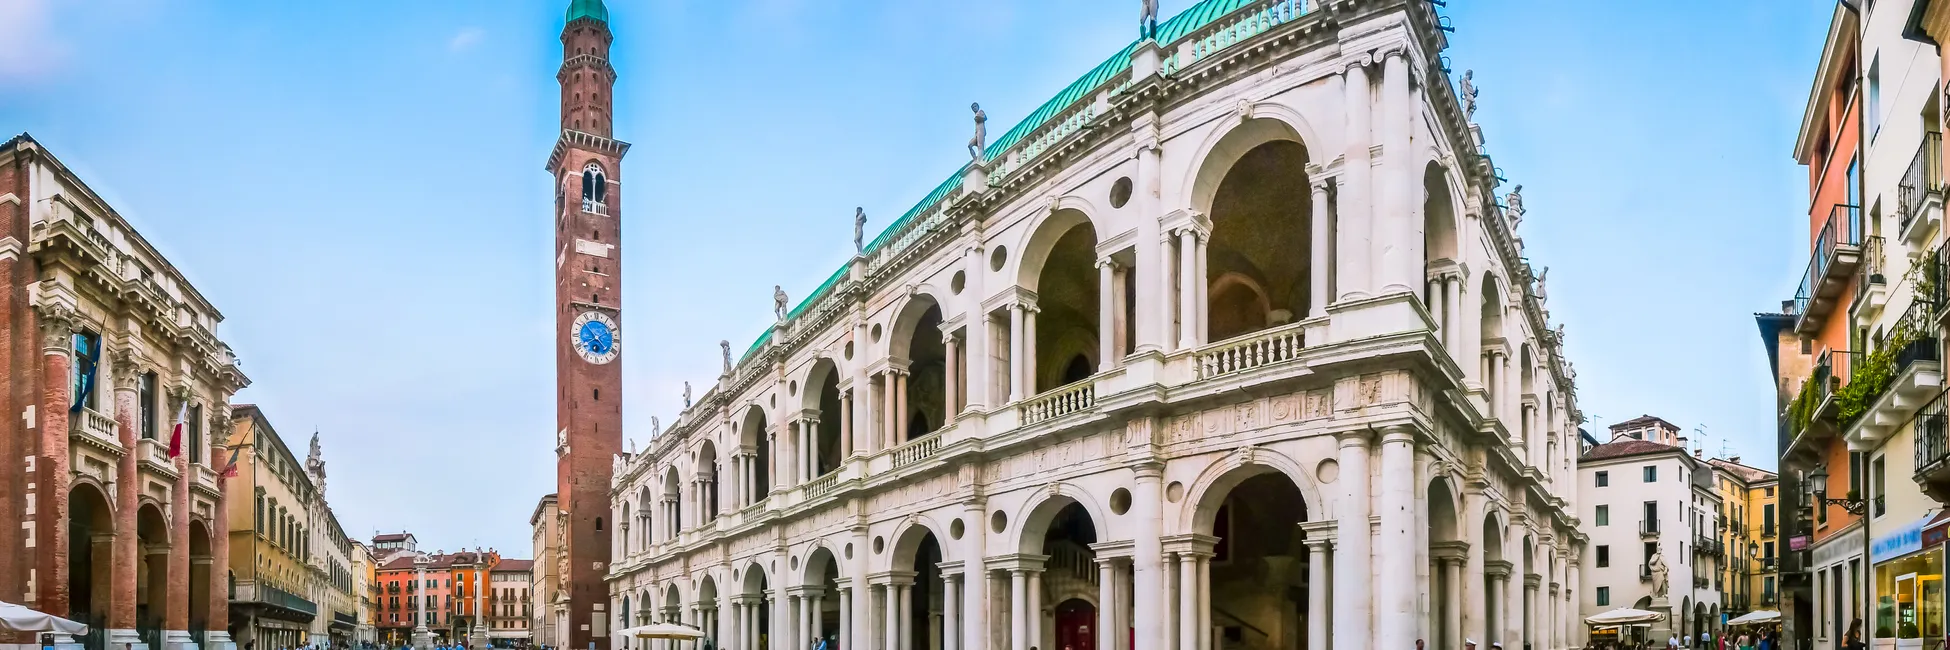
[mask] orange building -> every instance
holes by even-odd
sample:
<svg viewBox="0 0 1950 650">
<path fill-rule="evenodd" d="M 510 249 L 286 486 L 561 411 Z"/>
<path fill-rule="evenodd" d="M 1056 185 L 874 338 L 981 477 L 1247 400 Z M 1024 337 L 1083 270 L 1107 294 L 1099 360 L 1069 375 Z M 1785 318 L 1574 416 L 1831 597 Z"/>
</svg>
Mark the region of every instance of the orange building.
<svg viewBox="0 0 1950 650">
<path fill-rule="evenodd" d="M 411 544 L 398 546 L 396 539 L 406 535 L 386 535 L 396 541 L 390 544 L 375 538 L 375 548 L 384 545 L 389 547 L 378 560 L 374 578 L 377 589 L 375 624 L 380 642 L 393 646 L 410 643 L 423 611 L 426 625 L 435 640 L 442 643 L 464 642 L 471 647 L 486 647 L 488 630 L 484 620 L 487 613 L 482 590 L 501 559 L 495 550 L 463 551 L 449 554 L 442 551 L 428 554 L 423 579 L 414 560 L 421 555 Z"/>
</svg>

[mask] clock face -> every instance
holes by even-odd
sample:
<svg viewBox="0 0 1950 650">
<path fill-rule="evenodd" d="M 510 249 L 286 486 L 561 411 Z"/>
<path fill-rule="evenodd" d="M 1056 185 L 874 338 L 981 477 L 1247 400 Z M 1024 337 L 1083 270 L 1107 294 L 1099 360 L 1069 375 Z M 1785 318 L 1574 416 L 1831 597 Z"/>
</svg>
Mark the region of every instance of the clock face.
<svg viewBox="0 0 1950 650">
<path fill-rule="evenodd" d="M 608 363 L 618 356 L 618 329 L 614 320 L 608 315 L 593 311 L 588 311 L 578 316 L 570 327 L 569 336 L 576 352 L 587 362 L 600 365 Z"/>
</svg>

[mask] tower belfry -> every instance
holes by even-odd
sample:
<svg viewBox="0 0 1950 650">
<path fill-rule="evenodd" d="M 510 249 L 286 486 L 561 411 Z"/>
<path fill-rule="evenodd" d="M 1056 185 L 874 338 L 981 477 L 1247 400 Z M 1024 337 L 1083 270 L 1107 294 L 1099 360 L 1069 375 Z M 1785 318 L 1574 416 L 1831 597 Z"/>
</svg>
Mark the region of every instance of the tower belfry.
<svg viewBox="0 0 1950 650">
<path fill-rule="evenodd" d="M 601 0 L 572 0 L 562 33 L 563 61 L 557 76 L 561 88 L 560 133 L 546 164 L 554 179 L 556 320 L 558 496 L 564 524 L 558 571 L 568 603 L 566 634 L 569 648 L 608 650 L 610 612 L 604 611 L 608 592 L 603 580 L 611 560 L 610 528 L 623 522 L 605 522 L 613 456 L 621 450 L 620 162 L 630 145 L 612 138 L 612 93 L 616 76 L 608 58 L 612 37 L 607 9 Z"/>
</svg>

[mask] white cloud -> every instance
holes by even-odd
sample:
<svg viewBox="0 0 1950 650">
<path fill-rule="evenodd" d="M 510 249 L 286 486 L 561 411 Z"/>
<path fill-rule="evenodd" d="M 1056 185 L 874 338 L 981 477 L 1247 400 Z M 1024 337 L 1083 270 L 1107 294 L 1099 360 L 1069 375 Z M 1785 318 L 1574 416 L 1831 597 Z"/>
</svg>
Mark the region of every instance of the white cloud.
<svg viewBox="0 0 1950 650">
<path fill-rule="evenodd" d="M 480 27 L 467 27 L 462 29 L 451 38 L 448 43 L 449 52 L 463 52 L 469 50 L 483 40 L 485 33 Z"/>
<path fill-rule="evenodd" d="M 52 0 L 0 0 L 0 83 L 38 79 L 52 74 L 67 57 L 68 48 L 52 34 Z"/>
</svg>

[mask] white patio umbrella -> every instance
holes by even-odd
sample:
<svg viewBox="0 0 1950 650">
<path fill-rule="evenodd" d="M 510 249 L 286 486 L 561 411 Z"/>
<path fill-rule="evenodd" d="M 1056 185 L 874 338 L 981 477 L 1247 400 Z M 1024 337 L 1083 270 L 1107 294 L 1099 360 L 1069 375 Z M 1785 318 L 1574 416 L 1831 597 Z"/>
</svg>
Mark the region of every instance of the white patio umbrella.
<svg viewBox="0 0 1950 650">
<path fill-rule="evenodd" d="M 696 628 L 670 623 L 654 623 L 622 630 L 621 634 L 635 638 L 656 639 L 697 640 L 705 637 L 704 632 Z"/>
<path fill-rule="evenodd" d="M 1778 611 L 1770 610 L 1760 610 L 1746 614 L 1728 621 L 1727 625 L 1731 626 L 1740 625 L 1751 625 L 1778 622 L 1781 616 Z"/>
<path fill-rule="evenodd" d="M 1629 608 L 1620 608 L 1585 618 L 1587 624 L 1597 626 L 1645 624 L 1658 622 L 1664 620 L 1665 615 L 1654 612 Z"/>
<path fill-rule="evenodd" d="M 83 624 L 27 608 L 20 605 L 0 602 L 0 630 L 27 632 L 52 632 L 73 635 L 85 635 L 88 628 Z"/>
</svg>

